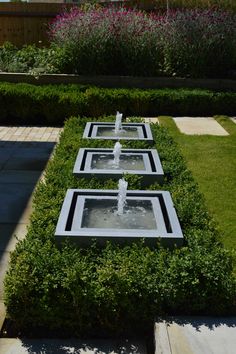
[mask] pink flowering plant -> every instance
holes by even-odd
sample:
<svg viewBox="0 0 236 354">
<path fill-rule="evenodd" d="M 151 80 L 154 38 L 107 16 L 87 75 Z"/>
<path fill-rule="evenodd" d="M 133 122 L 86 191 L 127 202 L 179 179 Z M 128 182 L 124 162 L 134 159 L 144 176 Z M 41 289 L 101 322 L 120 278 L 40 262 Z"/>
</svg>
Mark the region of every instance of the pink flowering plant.
<svg viewBox="0 0 236 354">
<path fill-rule="evenodd" d="M 149 14 L 138 10 L 112 7 L 104 8 L 92 8 L 86 9 L 75 7 L 57 17 L 50 27 L 50 33 L 52 44 L 61 47 L 66 57 L 64 61 L 64 71 L 79 74 L 97 74 L 150 76 L 167 75 L 191 77 L 225 76 L 236 69 L 236 16 L 232 14 L 215 10 L 197 10 L 173 11 L 163 15 Z"/>
<path fill-rule="evenodd" d="M 165 64 L 164 65 L 165 70 L 168 75 L 173 75 L 199 77 L 223 76 L 232 69 L 236 69 L 236 16 L 229 13 L 215 10 L 196 10 L 175 11 L 169 14 L 167 23 L 163 28 L 163 38 L 165 38 L 164 55 Z"/>
<path fill-rule="evenodd" d="M 60 46 L 65 47 L 70 54 L 70 63 L 68 63 L 68 69 L 76 73 L 91 74 L 106 74 L 155 75 L 159 74 L 160 69 L 161 57 L 160 41 L 156 41 L 159 29 L 158 22 L 143 12 L 129 9 L 122 8 L 116 9 L 112 7 L 86 10 L 80 9 L 76 7 L 69 12 L 58 16 L 51 26 L 50 34 L 53 42 Z"/>
</svg>

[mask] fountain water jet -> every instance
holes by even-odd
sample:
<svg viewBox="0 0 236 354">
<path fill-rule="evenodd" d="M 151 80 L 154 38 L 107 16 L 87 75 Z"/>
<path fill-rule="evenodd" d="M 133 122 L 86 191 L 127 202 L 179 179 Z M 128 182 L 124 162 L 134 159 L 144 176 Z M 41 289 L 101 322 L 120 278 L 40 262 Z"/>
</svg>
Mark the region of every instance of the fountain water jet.
<svg viewBox="0 0 236 354">
<path fill-rule="evenodd" d="M 119 167 L 120 159 L 121 152 L 122 146 L 119 142 L 116 142 L 113 150 L 114 160 L 114 162 L 113 160 L 115 166 Z"/>
<path fill-rule="evenodd" d="M 126 196 L 127 192 L 128 182 L 126 182 L 123 178 L 119 180 L 118 189 L 119 187 L 118 194 L 118 198 L 117 196 L 118 201 L 117 212 L 118 215 L 123 215 L 124 213 L 124 208 L 126 201 Z"/>
<path fill-rule="evenodd" d="M 118 112 L 117 112 L 116 116 L 115 125 L 115 134 L 118 135 L 122 130 L 122 118 L 123 114 Z"/>
</svg>

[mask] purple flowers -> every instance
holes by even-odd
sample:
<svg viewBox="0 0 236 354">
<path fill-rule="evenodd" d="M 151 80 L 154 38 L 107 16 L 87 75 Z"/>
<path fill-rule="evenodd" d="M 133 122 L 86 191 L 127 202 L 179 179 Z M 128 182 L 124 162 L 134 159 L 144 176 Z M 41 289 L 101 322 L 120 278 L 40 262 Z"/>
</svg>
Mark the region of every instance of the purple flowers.
<svg viewBox="0 0 236 354">
<path fill-rule="evenodd" d="M 93 8 L 86 11 L 75 6 L 70 11 L 59 15 L 51 25 L 50 30 L 51 41 L 64 48 L 67 53 L 71 72 L 95 74 L 153 75 L 206 76 L 222 74 L 233 68 L 236 63 L 236 17 L 231 14 L 214 10 L 197 10 L 171 11 L 169 15 L 149 14 L 137 10 L 111 7 L 105 8 Z"/>
</svg>

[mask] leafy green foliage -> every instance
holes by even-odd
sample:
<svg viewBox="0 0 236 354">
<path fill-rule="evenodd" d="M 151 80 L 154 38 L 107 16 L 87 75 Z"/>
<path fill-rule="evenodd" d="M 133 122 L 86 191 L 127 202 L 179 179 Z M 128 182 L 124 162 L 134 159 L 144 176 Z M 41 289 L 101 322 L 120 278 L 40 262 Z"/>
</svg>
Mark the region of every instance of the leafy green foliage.
<svg viewBox="0 0 236 354">
<path fill-rule="evenodd" d="M 169 115 L 183 116 L 188 115 L 206 115 L 223 114 L 234 115 L 236 110 L 236 93 L 232 92 L 216 92 L 208 90 L 196 89 L 158 89 L 152 90 L 130 89 L 113 89 L 94 87 L 83 85 L 49 85 L 39 86 L 27 84 L 20 84 L 0 83 L 0 104 L 1 114 L 0 121 L 4 121 L 17 120 L 28 124 L 36 122 L 37 123 L 62 124 L 64 119 L 74 115 L 99 117 L 103 115 L 114 114 L 117 109 L 122 112 L 127 116 L 144 115 L 142 116 Z"/>
<path fill-rule="evenodd" d="M 219 242 L 219 235 L 205 207 L 203 199 L 175 144 L 166 129 L 155 124 L 151 125 L 156 147 L 159 153 L 166 175 L 164 184 L 161 188 L 171 192 L 185 238 L 185 245 L 180 249 L 164 249 L 159 243 L 152 249 L 146 247 L 145 240 L 122 247 L 108 243 L 104 248 L 100 248 L 94 243 L 86 249 L 80 249 L 66 242 L 60 249 L 56 247 L 54 237 L 55 228 L 67 188 L 117 189 L 117 181 L 110 179 L 103 181 L 93 178 L 88 180 L 76 178 L 72 175 L 72 170 L 79 147 L 111 147 L 115 144 L 111 141 L 96 141 L 82 138 L 84 127 L 86 122 L 86 118 L 71 118 L 66 123 L 53 159 L 48 166 L 44 181 L 40 182 L 34 196 L 34 208 L 28 233 L 25 239 L 19 242 L 11 257 L 10 268 L 5 280 L 5 302 L 8 314 L 21 329 L 43 326 L 49 329 L 67 329 L 70 335 L 89 335 L 96 328 L 110 333 L 123 334 L 129 331 L 144 330 L 158 315 L 173 314 L 226 314 L 235 310 L 236 283 L 232 271 L 232 258 L 230 252 L 225 250 Z M 128 175 L 130 188 L 140 189 L 139 177 Z M 135 148 L 145 147 L 144 143 L 122 141 L 123 146 Z M 160 186 L 155 183 L 147 189 L 159 190 Z M 115 117 L 102 117 L 103 122 Z"/>
</svg>

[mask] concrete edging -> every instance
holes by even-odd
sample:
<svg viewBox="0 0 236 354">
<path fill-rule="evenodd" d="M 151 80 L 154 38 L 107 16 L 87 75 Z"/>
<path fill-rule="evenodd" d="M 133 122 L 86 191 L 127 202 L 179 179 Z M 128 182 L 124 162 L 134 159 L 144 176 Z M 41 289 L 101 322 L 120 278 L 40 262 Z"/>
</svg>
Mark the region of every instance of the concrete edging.
<svg viewBox="0 0 236 354">
<path fill-rule="evenodd" d="M 236 91 L 236 80 L 226 79 L 197 79 L 183 78 L 161 77 L 142 77 L 120 76 L 91 76 L 68 74 L 43 74 L 36 78 L 32 75 L 25 73 L 12 73 L 0 72 L 0 81 L 15 83 L 19 83 L 20 82 L 38 85 L 49 84 L 85 84 L 110 88 L 140 88 L 144 89 L 171 88 L 197 88 L 219 90 L 223 90 Z"/>
</svg>

